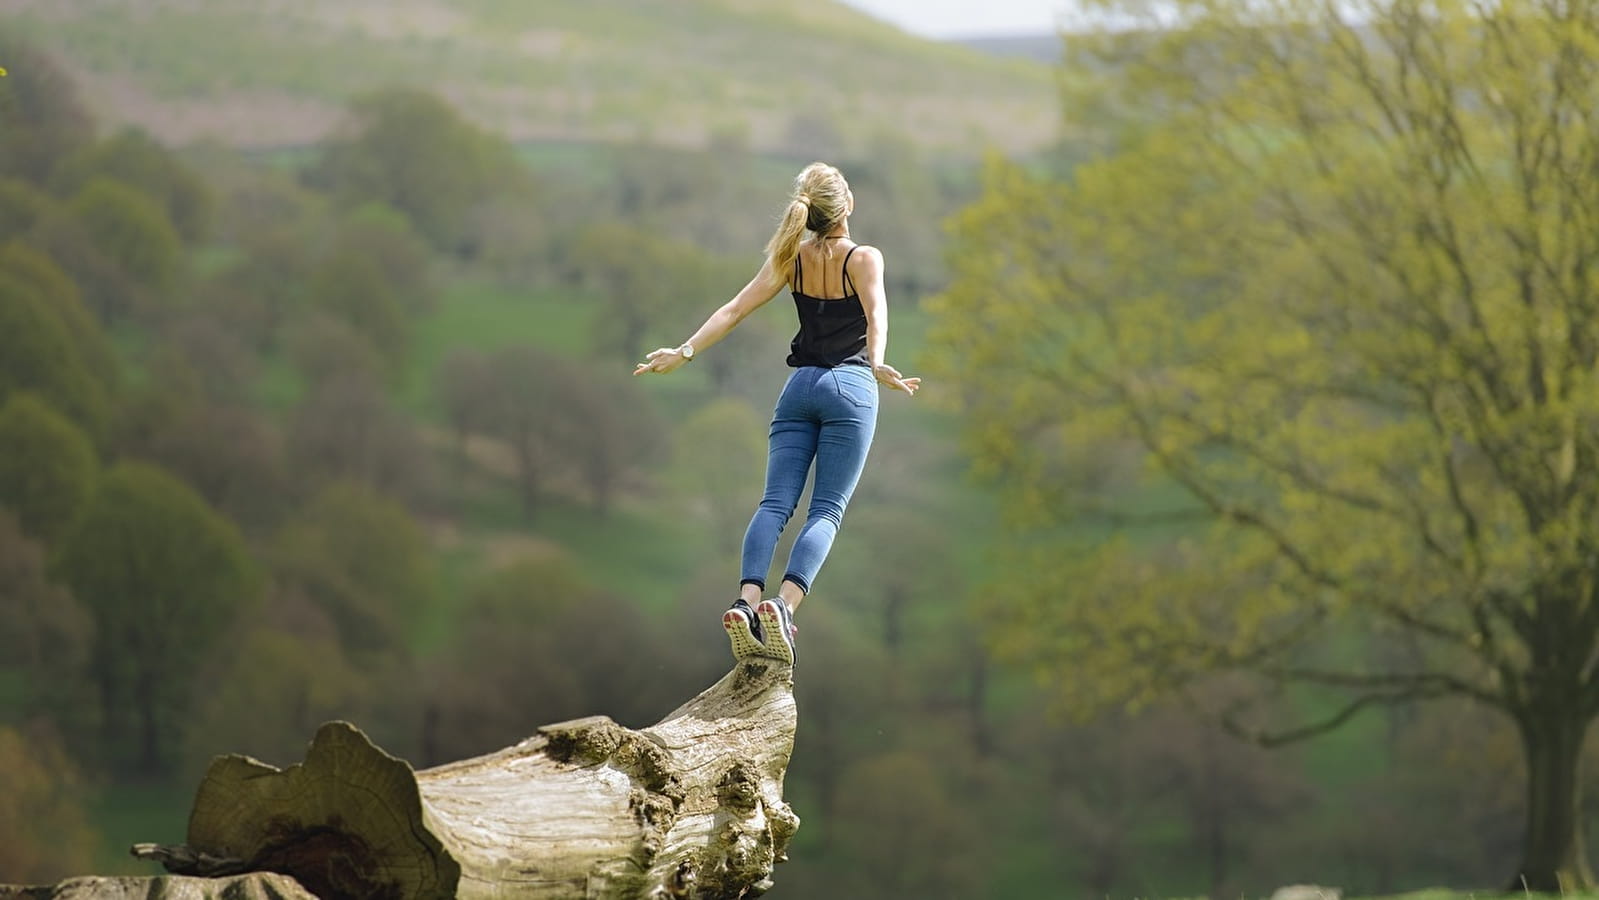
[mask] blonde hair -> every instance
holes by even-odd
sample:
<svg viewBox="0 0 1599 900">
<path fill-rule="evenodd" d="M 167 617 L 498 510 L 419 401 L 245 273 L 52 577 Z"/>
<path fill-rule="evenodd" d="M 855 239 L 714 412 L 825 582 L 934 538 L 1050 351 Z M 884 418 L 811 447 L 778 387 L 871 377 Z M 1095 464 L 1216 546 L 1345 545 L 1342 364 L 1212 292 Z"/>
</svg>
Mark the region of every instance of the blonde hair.
<svg viewBox="0 0 1599 900">
<path fill-rule="evenodd" d="M 776 231 L 765 248 L 773 273 L 787 278 L 797 255 L 800 242 L 806 230 L 821 235 L 832 229 L 850 213 L 851 195 L 847 181 L 837 168 L 821 162 L 813 162 L 796 176 L 792 195 Z"/>
</svg>

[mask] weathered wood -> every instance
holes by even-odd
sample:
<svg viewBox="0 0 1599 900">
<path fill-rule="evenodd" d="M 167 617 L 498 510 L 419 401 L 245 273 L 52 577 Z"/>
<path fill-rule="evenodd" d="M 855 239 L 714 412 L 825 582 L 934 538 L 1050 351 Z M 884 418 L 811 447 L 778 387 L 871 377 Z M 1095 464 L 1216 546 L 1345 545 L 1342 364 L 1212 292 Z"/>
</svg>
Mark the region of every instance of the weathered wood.
<svg viewBox="0 0 1599 900">
<path fill-rule="evenodd" d="M 69 879 L 54 885 L 33 887 L 0 885 L 0 900 L 318 900 L 291 877 L 274 873 L 251 873 L 224 878 L 211 878 L 169 875 L 150 877 L 84 877 Z"/>
<path fill-rule="evenodd" d="M 781 797 L 796 728 L 791 669 L 772 660 L 751 659 L 652 727 L 631 731 L 602 716 L 550 725 L 515 746 L 484 756 L 417 772 L 384 752 L 348 723 L 328 723 L 319 730 L 303 763 L 281 770 L 241 755 L 215 759 L 197 793 L 184 848 L 141 847 L 135 852 L 185 874 L 273 871 L 291 875 L 319 898 L 583 898 L 736 898 L 764 893 L 799 821 Z"/>
</svg>

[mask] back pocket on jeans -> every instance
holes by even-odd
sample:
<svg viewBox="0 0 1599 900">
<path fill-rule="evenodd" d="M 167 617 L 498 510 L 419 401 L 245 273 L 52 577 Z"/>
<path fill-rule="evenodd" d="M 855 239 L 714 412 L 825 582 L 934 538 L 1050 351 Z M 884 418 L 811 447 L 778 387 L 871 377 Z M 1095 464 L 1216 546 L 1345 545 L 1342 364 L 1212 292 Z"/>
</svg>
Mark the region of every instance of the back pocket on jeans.
<svg viewBox="0 0 1599 900">
<path fill-rule="evenodd" d="M 872 408 L 877 405 L 878 395 L 876 380 L 863 367 L 860 372 L 867 373 L 867 378 L 856 377 L 853 373 L 841 374 L 836 368 L 830 373 L 840 394 L 858 408 Z"/>
</svg>

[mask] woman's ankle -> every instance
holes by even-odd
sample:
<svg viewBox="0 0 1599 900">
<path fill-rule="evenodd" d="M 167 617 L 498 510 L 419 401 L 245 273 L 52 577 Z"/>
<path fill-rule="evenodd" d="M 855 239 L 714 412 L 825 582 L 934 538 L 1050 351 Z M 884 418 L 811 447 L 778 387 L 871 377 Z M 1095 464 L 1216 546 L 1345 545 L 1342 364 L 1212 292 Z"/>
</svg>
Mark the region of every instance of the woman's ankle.
<svg viewBox="0 0 1599 900">
<path fill-rule="evenodd" d="M 785 580 L 781 585 L 778 594 L 792 613 L 803 601 L 807 593 L 794 582 Z"/>
</svg>

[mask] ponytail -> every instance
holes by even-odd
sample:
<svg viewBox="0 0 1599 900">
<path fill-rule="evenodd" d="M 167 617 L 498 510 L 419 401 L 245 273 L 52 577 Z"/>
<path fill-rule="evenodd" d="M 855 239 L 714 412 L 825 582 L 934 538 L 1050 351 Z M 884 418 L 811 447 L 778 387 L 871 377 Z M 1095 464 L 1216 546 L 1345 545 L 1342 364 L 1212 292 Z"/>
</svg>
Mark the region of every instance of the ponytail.
<svg viewBox="0 0 1599 900">
<path fill-rule="evenodd" d="M 774 275 L 783 277 L 787 281 L 794 266 L 800 242 L 806 230 L 811 208 L 804 198 L 798 197 L 791 200 L 776 230 L 765 249 Z"/>
<path fill-rule="evenodd" d="M 808 230 L 820 235 L 825 233 L 849 214 L 853 203 L 847 182 L 836 168 L 821 162 L 809 164 L 796 178 L 791 198 L 776 231 L 767 245 L 766 252 L 774 275 L 789 279 L 804 234 Z"/>
</svg>

